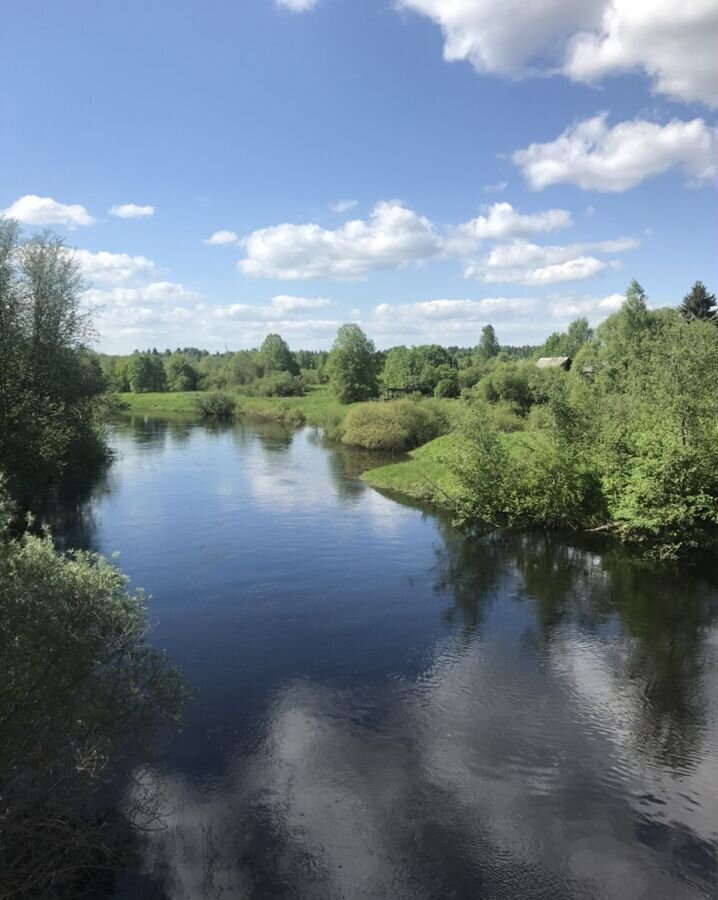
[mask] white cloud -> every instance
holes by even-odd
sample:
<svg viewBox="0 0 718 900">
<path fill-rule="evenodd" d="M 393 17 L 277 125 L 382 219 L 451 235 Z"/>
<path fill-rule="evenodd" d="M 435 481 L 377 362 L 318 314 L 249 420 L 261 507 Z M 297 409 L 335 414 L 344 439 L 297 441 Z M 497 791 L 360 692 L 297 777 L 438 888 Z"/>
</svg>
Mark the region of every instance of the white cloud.
<svg viewBox="0 0 718 900">
<path fill-rule="evenodd" d="M 465 256 L 475 251 L 480 241 L 546 232 L 570 226 L 572 222 L 570 212 L 559 208 L 527 214 L 520 213 L 508 202 L 495 203 L 482 215 L 468 222 L 443 229 L 397 201 L 377 203 L 368 220 L 349 220 L 337 229 L 325 229 L 315 224 L 283 224 L 258 230 L 240 241 L 247 255 L 239 263 L 240 270 L 246 275 L 294 280 L 325 277 L 340 280 L 357 280 L 374 270 L 401 268 L 412 263 L 419 264 L 436 257 Z"/>
<path fill-rule="evenodd" d="M 307 298 L 289 295 L 279 295 L 272 298 L 271 305 L 273 309 L 285 313 L 319 309 L 331 305 L 331 300 L 324 298 Z"/>
<path fill-rule="evenodd" d="M 238 240 L 238 236 L 235 232 L 228 230 L 220 230 L 213 233 L 210 238 L 203 240 L 203 243 L 210 245 L 226 245 L 236 243 Z"/>
<path fill-rule="evenodd" d="M 571 215 L 567 210 L 553 209 L 531 214 L 520 214 L 509 202 L 498 202 L 491 206 L 486 215 L 482 215 L 457 227 L 447 244 L 448 248 L 459 254 L 469 252 L 479 242 L 485 240 L 494 240 L 509 237 L 548 232 L 569 227 L 572 223 Z"/>
<path fill-rule="evenodd" d="M 496 183 L 487 185 L 484 188 L 484 193 L 490 194 L 493 193 L 500 193 L 506 190 L 508 186 L 508 181 L 501 181 Z"/>
<path fill-rule="evenodd" d="M 552 245 L 539 245 L 521 240 L 495 246 L 482 261 L 468 263 L 465 268 L 465 276 L 489 283 L 516 283 L 533 286 L 587 279 L 594 276 L 611 264 L 588 254 L 597 253 L 619 253 L 639 246 L 639 242 L 632 238 L 620 238 L 613 240 L 573 244 L 560 246 Z"/>
<path fill-rule="evenodd" d="M 376 318 L 381 320 L 414 322 L 423 321 L 432 322 L 452 320 L 467 320 L 478 321 L 485 320 L 487 315 L 500 316 L 523 314 L 534 310 L 537 302 L 534 298 L 484 298 L 480 300 L 456 299 L 440 299 L 404 304 L 383 303 L 376 306 L 374 312 Z"/>
<path fill-rule="evenodd" d="M 711 106 L 718 106 L 718 6 L 714 0 L 687 0 L 681 3 L 670 0 L 613 0 L 605 6 L 600 28 L 576 35 L 569 47 L 565 67 L 566 73 L 575 80 L 593 82 L 613 73 L 642 69 L 651 77 L 654 91 L 682 101 L 699 101 Z"/>
<path fill-rule="evenodd" d="M 599 300 L 598 307 L 603 310 L 607 310 L 612 312 L 618 310 L 622 305 L 625 299 L 625 295 L 617 293 L 615 293 Z"/>
<path fill-rule="evenodd" d="M 330 204 L 331 210 L 336 213 L 344 213 L 354 208 L 358 205 L 358 201 L 354 200 L 341 200 Z"/>
<path fill-rule="evenodd" d="M 149 275 L 155 271 L 155 265 L 153 261 L 142 256 L 133 256 L 123 253 L 114 253 L 103 251 L 95 253 L 87 250 L 79 249 L 73 251 L 76 260 L 80 263 L 83 275 L 92 282 L 123 282 L 139 276 Z"/>
<path fill-rule="evenodd" d="M 148 205 L 140 205 L 129 203 L 125 204 L 112 206 L 108 212 L 112 215 L 124 219 L 129 219 L 151 217 L 155 212 L 154 206 Z"/>
<path fill-rule="evenodd" d="M 157 281 L 134 287 L 117 287 L 107 290 L 103 290 L 95 288 L 85 291 L 84 296 L 86 302 L 93 306 L 103 306 L 128 307 L 146 304 L 157 304 L 176 303 L 186 301 L 198 301 L 202 299 L 202 295 L 187 288 L 182 284 L 165 281 Z"/>
<path fill-rule="evenodd" d="M 395 201 L 378 203 L 367 220 L 350 220 L 336 230 L 326 230 L 315 224 L 296 225 L 287 223 L 254 231 L 241 241 L 247 256 L 239 262 L 239 268 L 245 275 L 293 280 L 325 277 L 341 280 L 355 280 L 374 270 L 399 268 L 413 262 L 420 262 L 437 256 L 441 250 L 441 240 L 430 221 Z"/>
<path fill-rule="evenodd" d="M 287 295 L 278 295 L 272 298 L 268 306 L 243 303 L 230 304 L 213 307 L 211 311 L 212 315 L 218 318 L 235 319 L 243 319 L 251 321 L 257 321 L 274 320 L 289 316 L 300 315 L 305 312 L 319 310 L 332 305 L 332 301 L 327 298 L 309 298 Z"/>
<path fill-rule="evenodd" d="M 678 5 L 672 0 L 561 0 L 533 0 L 508 10 L 502 0 L 398 0 L 399 7 L 423 14 L 441 27 L 444 39 L 444 57 L 447 61 L 466 60 L 478 71 L 512 77 L 561 72 L 571 79 L 590 82 L 618 72 L 639 71 L 651 78 L 653 90 L 677 100 L 702 102 L 715 106 L 718 100 L 718 52 L 718 6 L 714 0 L 688 0 Z"/>
<path fill-rule="evenodd" d="M 276 5 L 286 8 L 294 12 L 302 12 L 309 11 L 317 5 L 318 0 L 275 0 Z"/>
<path fill-rule="evenodd" d="M 705 181 L 716 177 L 716 154 L 718 150 L 718 130 L 710 127 L 700 118 L 689 121 L 674 120 L 664 125 L 638 119 L 626 121 L 610 127 L 606 123 L 607 114 L 603 113 L 570 126 L 555 140 L 544 144 L 536 143 L 514 153 L 512 159 L 520 168 L 531 189 L 540 190 L 550 185 L 562 183 L 574 184 L 584 189 L 619 192 L 635 186 L 645 179 L 675 168 L 682 170 L 693 181 Z"/>
<path fill-rule="evenodd" d="M 570 3 L 560 0 L 533 0 L 508 10 L 503 0 L 399 0 L 399 6 L 416 11 L 430 18 L 441 27 L 444 39 L 444 58 L 448 61 L 467 60 L 480 73 L 486 72 L 509 76 L 524 74 L 533 67 L 544 67 L 548 63 L 555 66 L 555 58 L 547 58 L 547 54 L 566 40 L 578 30 L 592 27 L 600 22 L 603 3 L 599 0 L 574 0 Z"/>
<path fill-rule="evenodd" d="M 81 226 L 88 226 L 94 224 L 95 220 L 84 207 L 78 204 L 64 204 L 48 197 L 40 197 L 36 195 L 24 195 L 0 213 L 5 216 L 17 219 L 21 223 L 29 225 L 64 225 L 71 229 Z"/>
</svg>

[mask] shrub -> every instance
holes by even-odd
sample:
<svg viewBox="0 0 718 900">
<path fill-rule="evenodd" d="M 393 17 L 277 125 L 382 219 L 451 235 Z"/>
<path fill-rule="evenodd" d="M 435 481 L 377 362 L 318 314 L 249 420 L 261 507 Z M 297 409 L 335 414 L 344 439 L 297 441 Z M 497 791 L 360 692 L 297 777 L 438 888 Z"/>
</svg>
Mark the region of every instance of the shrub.
<svg viewBox="0 0 718 900">
<path fill-rule="evenodd" d="M 459 394 L 459 384 L 456 378 L 443 378 L 438 381 L 434 390 L 434 396 L 437 398 L 456 398 Z"/>
<path fill-rule="evenodd" d="M 162 654 L 148 646 L 145 598 L 141 593 L 128 594 L 123 573 L 98 556 L 82 552 L 65 555 L 56 552 L 50 537 L 27 536 L 10 542 L 1 532 L 8 513 L 0 485 L 0 754 L 0 896 L 23 898 L 72 898 L 97 895 L 91 889 L 93 877 L 125 864 L 132 847 L 128 815 L 150 824 L 155 799 L 148 794 L 124 813 L 114 802 L 120 785 L 113 778 L 138 742 L 146 745 L 163 718 L 179 716 L 184 690 L 178 677 L 167 665 Z"/>
<path fill-rule="evenodd" d="M 223 391 L 217 390 L 199 394 L 195 399 L 195 403 L 198 413 L 204 418 L 212 418 L 225 419 L 233 416 L 236 409 L 236 401 L 233 396 Z"/>
<path fill-rule="evenodd" d="M 302 376 L 293 376 L 288 372 L 273 372 L 257 380 L 252 387 L 252 391 L 256 396 L 271 397 L 282 397 L 303 396 L 305 385 Z"/>
<path fill-rule="evenodd" d="M 368 404 L 353 408 L 346 415 L 343 426 L 342 443 L 371 449 L 400 451 L 413 449 L 449 431 L 449 418 L 440 405 L 435 403 L 400 400 L 383 403 Z"/>
</svg>

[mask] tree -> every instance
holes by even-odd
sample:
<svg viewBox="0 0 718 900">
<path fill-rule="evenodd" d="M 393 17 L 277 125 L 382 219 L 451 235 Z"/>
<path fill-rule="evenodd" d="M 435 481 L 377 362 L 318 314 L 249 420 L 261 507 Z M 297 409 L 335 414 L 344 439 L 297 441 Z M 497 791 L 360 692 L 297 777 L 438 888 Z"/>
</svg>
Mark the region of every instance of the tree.
<svg viewBox="0 0 718 900">
<path fill-rule="evenodd" d="M 23 241 L 17 222 L 0 219 L 0 470 L 5 472 L 9 492 L 22 505 L 39 506 L 39 497 L 74 473 L 83 471 L 105 458 L 105 446 L 97 421 L 97 398 L 105 387 L 95 359 L 86 348 L 92 336 L 91 323 L 81 304 L 83 285 L 77 261 L 59 238 L 47 231 Z"/>
<path fill-rule="evenodd" d="M 131 391 L 135 393 L 162 392 L 167 389 L 167 378 L 162 359 L 158 354 L 146 353 L 135 353 L 130 358 L 127 365 L 127 376 Z"/>
<path fill-rule="evenodd" d="M 710 293 L 701 281 L 696 281 L 691 290 L 683 299 L 679 311 L 683 318 L 689 321 L 698 320 L 710 320 L 718 325 L 718 312 L 716 308 L 716 296 Z"/>
<path fill-rule="evenodd" d="M 279 334 L 268 334 L 262 344 L 260 351 L 260 359 L 265 375 L 269 372 L 287 372 L 294 376 L 299 375 L 299 367 L 287 344 Z"/>
<path fill-rule="evenodd" d="M 340 403 L 348 403 L 368 399 L 378 394 L 376 353 L 374 344 L 355 323 L 340 326 L 327 363 L 331 386 Z"/>
<path fill-rule="evenodd" d="M 499 351 L 499 344 L 493 326 L 489 324 L 483 327 L 479 344 L 477 350 L 479 358 L 484 361 L 492 358 L 498 355 Z"/>
<path fill-rule="evenodd" d="M 180 355 L 173 355 L 167 360 L 166 368 L 167 388 L 171 391 L 195 391 L 198 385 L 199 377 L 197 370 L 187 359 Z"/>
</svg>

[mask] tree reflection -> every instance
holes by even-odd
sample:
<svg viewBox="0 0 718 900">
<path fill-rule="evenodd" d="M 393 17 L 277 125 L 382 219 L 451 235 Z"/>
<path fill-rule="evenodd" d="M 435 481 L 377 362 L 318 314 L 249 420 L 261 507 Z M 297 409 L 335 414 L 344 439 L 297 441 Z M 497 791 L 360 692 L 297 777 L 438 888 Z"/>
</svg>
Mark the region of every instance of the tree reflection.
<svg viewBox="0 0 718 900">
<path fill-rule="evenodd" d="M 610 658 L 619 688 L 638 698 L 634 739 L 645 752 L 673 767 L 689 766 L 695 746 L 706 724 L 704 687 L 708 661 L 706 639 L 718 616 L 718 597 L 713 570 L 707 565 L 685 569 L 661 567 L 630 556 L 622 548 L 601 542 L 575 543 L 547 533 L 465 535 L 443 520 L 438 524 L 444 542 L 437 550 L 436 590 L 451 597 L 452 604 L 443 614 L 448 623 L 460 622 L 468 634 L 479 630 L 497 596 L 531 610 L 533 623 L 526 636 L 527 647 L 548 658 L 561 656 L 567 637 L 589 635 L 600 649 L 619 648 Z"/>
</svg>

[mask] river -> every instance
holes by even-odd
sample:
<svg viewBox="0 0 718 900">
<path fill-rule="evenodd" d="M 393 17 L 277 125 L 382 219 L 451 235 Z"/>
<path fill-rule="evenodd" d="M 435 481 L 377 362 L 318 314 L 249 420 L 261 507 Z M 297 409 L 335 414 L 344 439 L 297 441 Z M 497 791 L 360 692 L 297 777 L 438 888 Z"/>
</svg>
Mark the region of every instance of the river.
<svg viewBox="0 0 718 900">
<path fill-rule="evenodd" d="M 357 478 L 367 458 L 329 445 L 312 429 L 294 431 L 275 424 L 218 426 L 128 418 L 111 430 L 117 459 L 65 535 L 66 542 L 118 554 L 121 567 L 151 595 L 152 640 L 182 669 L 194 692 L 181 733 L 166 746 L 163 757 L 136 770 L 139 784 L 159 791 L 164 827 L 148 835 L 137 871 L 121 876 L 117 899 L 222 900 L 391 898 L 395 900 L 567 900 L 571 898 L 646 900 L 715 897 L 718 829 L 718 572 L 705 564 L 672 571 L 637 562 L 615 546 L 536 533 L 465 537 L 444 517 L 380 495 Z"/>
</svg>

